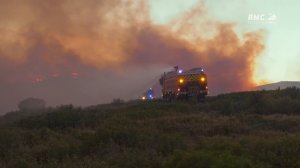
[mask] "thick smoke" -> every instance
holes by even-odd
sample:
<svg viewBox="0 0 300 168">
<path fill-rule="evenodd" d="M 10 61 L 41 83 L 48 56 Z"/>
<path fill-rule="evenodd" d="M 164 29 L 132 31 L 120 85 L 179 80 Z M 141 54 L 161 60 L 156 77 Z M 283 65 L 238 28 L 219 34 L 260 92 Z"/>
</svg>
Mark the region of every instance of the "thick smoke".
<svg viewBox="0 0 300 168">
<path fill-rule="evenodd" d="M 262 32 L 248 32 L 238 35 L 235 31 L 235 25 L 231 23 L 225 23 L 213 20 L 205 12 L 204 3 L 200 3 L 193 9 L 165 25 L 157 25 L 152 22 L 147 1 L 117 0 L 92 0 L 88 1 L 76 0 L 64 0 L 58 1 L 42 0 L 0 0 L 0 9 L 2 13 L 0 17 L 0 31 L 2 35 L 0 42 L 0 92 L 5 93 L 8 100 L 2 100 L 8 103 L 27 96 L 36 95 L 52 100 L 52 104 L 71 102 L 81 103 L 80 95 L 85 94 L 85 100 L 90 95 L 95 95 L 88 99 L 91 103 L 104 102 L 117 96 L 131 98 L 134 88 L 138 88 L 147 81 L 143 77 L 152 77 L 167 67 L 178 65 L 186 69 L 201 66 L 206 69 L 209 76 L 209 84 L 211 92 L 215 94 L 225 92 L 249 89 L 254 86 L 253 78 L 254 64 L 255 58 L 263 51 Z M 77 86 L 70 90 L 56 88 L 72 85 L 75 79 L 79 81 Z M 120 79 L 131 82 L 124 83 L 116 85 Z M 64 96 L 60 95 L 61 99 L 55 95 L 65 90 Z M 43 83 L 43 87 L 37 88 L 37 84 Z M 149 71 L 156 69 L 151 76 Z M 149 75 L 144 75 L 136 71 L 144 72 Z"/>
</svg>

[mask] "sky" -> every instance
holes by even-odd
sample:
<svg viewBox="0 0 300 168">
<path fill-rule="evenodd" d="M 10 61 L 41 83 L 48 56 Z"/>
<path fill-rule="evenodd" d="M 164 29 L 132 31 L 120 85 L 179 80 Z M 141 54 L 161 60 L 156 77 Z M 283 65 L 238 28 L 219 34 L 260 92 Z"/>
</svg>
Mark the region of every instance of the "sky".
<svg viewBox="0 0 300 168">
<path fill-rule="evenodd" d="M 296 0 L 287 0 L 285 1 L 277 0 L 210 0 L 205 2 L 206 9 L 210 17 L 227 22 L 232 22 L 236 24 L 236 29 L 239 31 L 247 31 L 260 30 L 264 31 L 265 48 L 262 54 L 256 60 L 254 79 L 257 83 L 266 82 L 289 81 L 300 81 L 300 72 L 299 68 L 300 60 L 300 24 L 299 20 L 300 12 L 300 2 Z M 151 13 L 156 23 L 163 24 L 167 23 L 170 20 L 177 15 L 191 8 L 197 4 L 198 0 L 187 0 L 183 1 L 179 0 L 166 0 L 162 1 L 158 0 L 152 0 L 153 9 Z M 249 22 L 248 18 L 249 14 L 262 14 L 266 15 L 273 14 L 277 17 L 275 21 L 271 23 L 263 22 Z M 167 5 L 171 10 L 165 10 Z"/>
<path fill-rule="evenodd" d="M 163 72 L 171 70 L 174 65 L 178 65 L 184 69 L 189 69 L 195 67 L 203 67 L 208 75 L 210 93 L 215 94 L 252 89 L 257 85 L 264 83 L 282 81 L 298 81 L 300 77 L 300 71 L 298 67 L 300 60 L 300 41 L 299 34 L 300 22 L 298 22 L 300 3 L 295 0 L 287 0 L 283 2 L 279 0 L 150 0 L 93 0 L 89 1 L 73 0 L 52 1 L 48 0 L 14 0 L 8 1 L 0 0 L 0 31 L 2 35 L 0 42 L 0 114 L 16 109 L 18 102 L 28 97 L 43 98 L 49 107 L 64 104 L 71 104 L 84 106 L 110 102 L 115 98 L 127 100 L 139 98 L 144 91 L 149 87 L 157 86 L 157 81 Z M 251 20 L 252 15 L 268 17 L 273 17 L 272 23 L 265 20 Z"/>
</svg>

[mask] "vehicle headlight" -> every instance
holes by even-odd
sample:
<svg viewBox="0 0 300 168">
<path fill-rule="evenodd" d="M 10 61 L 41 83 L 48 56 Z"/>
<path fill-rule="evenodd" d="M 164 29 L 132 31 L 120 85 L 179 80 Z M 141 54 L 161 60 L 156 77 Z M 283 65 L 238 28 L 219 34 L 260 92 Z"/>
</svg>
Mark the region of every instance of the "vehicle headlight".
<svg viewBox="0 0 300 168">
<path fill-rule="evenodd" d="M 201 77 L 200 80 L 201 82 L 205 82 L 206 80 L 206 78 L 205 77 Z"/>
</svg>

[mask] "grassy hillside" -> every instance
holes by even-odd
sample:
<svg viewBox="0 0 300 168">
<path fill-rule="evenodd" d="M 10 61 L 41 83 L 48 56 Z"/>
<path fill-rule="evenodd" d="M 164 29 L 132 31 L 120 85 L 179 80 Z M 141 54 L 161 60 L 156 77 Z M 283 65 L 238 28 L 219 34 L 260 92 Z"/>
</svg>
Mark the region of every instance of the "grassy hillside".
<svg viewBox="0 0 300 168">
<path fill-rule="evenodd" d="M 279 168 L 286 167 L 293 168 L 300 167 L 300 89 L 290 88 L 284 90 L 235 93 L 208 98 L 205 103 L 185 102 L 175 102 L 171 103 L 155 101 L 151 102 L 134 102 L 96 106 L 84 108 L 76 108 L 70 105 L 52 108 L 37 112 L 27 112 L 21 111 L 8 114 L 0 118 L 0 167 L 73 167 L 89 167 L 156 168 L 160 167 L 173 168 L 197 167 L 202 168 L 241 168 L 254 167 Z"/>
</svg>

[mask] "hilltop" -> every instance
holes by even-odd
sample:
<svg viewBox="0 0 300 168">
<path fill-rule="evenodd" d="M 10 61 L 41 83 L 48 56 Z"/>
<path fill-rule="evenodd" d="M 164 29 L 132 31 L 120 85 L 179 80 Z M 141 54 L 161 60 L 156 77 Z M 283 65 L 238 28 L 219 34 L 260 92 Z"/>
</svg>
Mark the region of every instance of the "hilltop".
<svg viewBox="0 0 300 168">
<path fill-rule="evenodd" d="M 138 101 L 92 106 L 84 108 L 67 105 L 34 112 L 26 111 L 18 111 L 6 114 L 0 118 L 0 167 L 90 167 L 155 168 L 161 167 L 172 168 L 199 167 L 207 168 L 214 167 L 258 167 L 275 168 L 300 166 L 300 90 L 296 88 L 289 88 L 282 90 L 232 93 L 210 97 L 204 103 L 188 102 L 169 102 L 153 101 L 148 102 Z"/>
<path fill-rule="evenodd" d="M 300 88 L 300 81 L 280 81 L 280 82 L 265 84 L 266 85 L 257 86 L 256 89 L 263 90 L 261 89 L 268 90 L 284 89 L 291 87 L 293 87 Z"/>
</svg>

